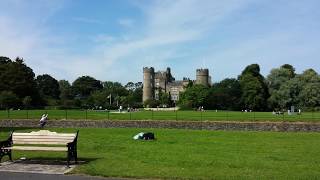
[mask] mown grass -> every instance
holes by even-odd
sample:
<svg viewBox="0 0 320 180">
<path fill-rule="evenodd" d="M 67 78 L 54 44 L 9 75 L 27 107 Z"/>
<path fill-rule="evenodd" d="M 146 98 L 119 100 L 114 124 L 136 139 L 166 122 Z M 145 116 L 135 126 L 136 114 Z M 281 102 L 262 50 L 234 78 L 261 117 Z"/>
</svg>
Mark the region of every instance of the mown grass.
<svg viewBox="0 0 320 180">
<path fill-rule="evenodd" d="M 116 129 L 89 128 L 85 129 L 80 129 L 78 151 L 80 160 L 84 160 L 88 162 L 81 165 L 76 168 L 73 173 L 112 177 L 156 178 L 165 179 L 316 179 L 320 178 L 320 133 L 295 133 L 273 132 L 245 132 L 223 131 L 186 130 L 166 129 L 142 129 L 130 128 Z M 37 153 L 18 151 L 20 152 L 13 152 L 14 158 L 18 158 L 22 156 L 29 158 L 36 158 L 65 159 L 65 153 L 49 152 L 51 153 L 41 152 Z M 151 131 L 155 133 L 157 141 L 136 141 L 132 140 L 132 136 L 142 131 Z M 1 128 L 0 139 L 5 139 L 9 133 L 9 129 Z M 49 129 L 60 132 L 75 132 L 77 129 Z M 17 131 L 31 131 L 31 129 L 18 129 Z"/>
<path fill-rule="evenodd" d="M 39 119 L 43 113 L 49 113 L 49 119 L 52 120 L 70 119 L 75 120 L 79 119 L 83 120 L 87 119 L 98 120 L 192 120 L 199 121 L 203 120 L 224 121 L 290 121 L 295 122 L 299 121 L 314 122 L 320 121 L 320 112 L 305 112 L 300 115 L 295 114 L 289 115 L 285 113 L 282 115 L 274 115 L 270 112 L 252 112 L 244 113 L 246 112 L 226 111 L 207 111 L 203 112 L 195 111 L 146 111 L 117 113 L 106 111 L 78 110 L 18 110 L 12 111 L 0 111 L 0 119 Z"/>
</svg>

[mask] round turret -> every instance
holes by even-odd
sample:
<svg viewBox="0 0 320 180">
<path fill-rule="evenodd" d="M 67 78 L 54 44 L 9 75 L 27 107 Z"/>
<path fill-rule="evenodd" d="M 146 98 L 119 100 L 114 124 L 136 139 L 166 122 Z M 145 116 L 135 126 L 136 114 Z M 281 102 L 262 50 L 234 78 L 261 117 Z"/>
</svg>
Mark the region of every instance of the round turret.
<svg viewBox="0 0 320 180">
<path fill-rule="evenodd" d="M 143 70 L 143 102 L 150 99 L 154 99 L 154 79 L 155 75 L 154 68 L 152 67 L 144 67 Z"/>
<path fill-rule="evenodd" d="M 209 70 L 207 69 L 197 69 L 196 72 L 196 84 L 201 84 L 205 86 L 209 86 Z"/>
</svg>

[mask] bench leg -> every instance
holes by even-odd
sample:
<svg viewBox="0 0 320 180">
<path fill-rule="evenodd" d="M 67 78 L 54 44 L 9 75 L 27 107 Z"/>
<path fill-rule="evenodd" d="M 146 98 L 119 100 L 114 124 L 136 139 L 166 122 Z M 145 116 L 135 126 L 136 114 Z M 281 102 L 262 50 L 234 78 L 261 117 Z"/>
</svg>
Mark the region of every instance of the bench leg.
<svg viewBox="0 0 320 180">
<path fill-rule="evenodd" d="M 75 160 L 75 164 L 78 164 L 77 152 L 75 152 L 74 154 L 75 158 L 74 156 Z"/>
<path fill-rule="evenodd" d="M 3 156 L 8 155 L 10 161 L 12 161 L 12 157 L 11 150 L 5 150 L 1 149 L 0 152 L 0 164 L 1 162 L 1 161 L 3 157 Z"/>
<path fill-rule="evenodd" d="M 68 150 L 67 155 L 67 167 L 71 167 L 69 166 L 70 158 L 70 152 Z"/>
<path fill-rule="evenodd" d="M 12 155 L 11 150 L 8 154 L 9 158 L 12 163 L 13 159 L 12 161 Z"/>
</svg>

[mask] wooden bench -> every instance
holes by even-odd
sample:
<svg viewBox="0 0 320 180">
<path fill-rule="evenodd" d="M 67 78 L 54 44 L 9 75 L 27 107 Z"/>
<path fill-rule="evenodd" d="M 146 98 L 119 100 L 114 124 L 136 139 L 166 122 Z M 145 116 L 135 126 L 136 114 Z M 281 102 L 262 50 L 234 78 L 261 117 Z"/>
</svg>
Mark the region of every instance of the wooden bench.
<svg viewBox="0 0 320 180">
<path fill-rule="evenodd" d="M 3 156 L 8 155 L 10 160 L 12 161 L 12 151 L 18 150 L 29 151 L 58 151 L 67 152 L 67 165 L 68 167 L 70 162 L 73 158 L 77 164 L 77 145 L 78 131 L 75 133 L 63 133 L 51 132 L 47 130 L 41 130 L 39 131 L 33 131 L 29 133 L 25 133 L 11 132 L 10 137 L 5 141 L 0 142 L 0 163 Z"/>
</svg>

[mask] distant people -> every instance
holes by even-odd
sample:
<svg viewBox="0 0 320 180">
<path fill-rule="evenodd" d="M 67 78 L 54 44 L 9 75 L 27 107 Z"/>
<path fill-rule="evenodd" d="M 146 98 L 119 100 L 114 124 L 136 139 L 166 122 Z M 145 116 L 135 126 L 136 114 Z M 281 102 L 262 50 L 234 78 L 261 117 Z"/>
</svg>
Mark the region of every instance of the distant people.
<svg viewBox="0 0 320 180">
<path fill-rule="evenodd" d="M 298 112 L 299 115 L 301 115 L 301 109 L 299 109 Z"/>
<path fill-rule="evenodd" d="M 40 120 L 40 127 L 43 128 L 47 122 L 47 121 L 48 117 L 47 119 L 48 115 L 49 114 L 43 114 Z"/>
<path fill-rule="evenodd" d="M 119 112 L 122 112 L 122 106 L 120 104 L 119 108 Z"/>
<path fill-rule="evenodd" d="M 289 109 L 288 111 L 288 115 L 291 115 L 291 111 Z"/>
</svg>

